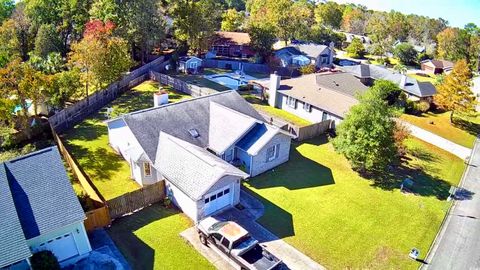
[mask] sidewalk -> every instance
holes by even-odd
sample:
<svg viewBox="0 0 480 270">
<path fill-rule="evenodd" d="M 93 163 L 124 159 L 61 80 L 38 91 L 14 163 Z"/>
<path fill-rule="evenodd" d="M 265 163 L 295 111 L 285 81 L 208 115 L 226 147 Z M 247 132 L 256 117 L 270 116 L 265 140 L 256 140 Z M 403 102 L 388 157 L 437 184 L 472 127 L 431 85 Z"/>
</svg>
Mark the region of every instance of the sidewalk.
<svg viewBox="0 0 480 270">
<path fill-rule="evenodd" d="M 471 149 L 465 147 L 452 142 L 446 139 L 428 131 L 423 129 L 404 121 L 401 121 L 402 124 L 409 129 L 412 135 L 422 140 L 438 147 L 455 155 L 460 158 L 464 160 L 471 155 Z"/>
</svg>

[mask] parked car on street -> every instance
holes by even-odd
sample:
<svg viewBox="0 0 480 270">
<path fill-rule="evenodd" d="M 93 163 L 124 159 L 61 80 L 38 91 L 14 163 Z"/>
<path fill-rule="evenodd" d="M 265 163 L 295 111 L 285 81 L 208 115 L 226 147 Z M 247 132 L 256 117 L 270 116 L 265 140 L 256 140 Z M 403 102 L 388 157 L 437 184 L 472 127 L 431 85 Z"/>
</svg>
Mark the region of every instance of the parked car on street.
<svg viewBox="0 0 480 270">
<path fill-rule="evenodd" d="M 279 269 L 283 265 L 281 260 L 276 257 L 261 246 L 257 240 L 250 236 L 250 234 L 243 228 L 236 223 L 231 221 L 223 221 L 213 217 L 207 217 L 207 218 L 199 222 L 197 228 L 200 240 L 204 245 L 213 245 L 232 260 L 240 269 L 257 270 Z"/>
</svg>

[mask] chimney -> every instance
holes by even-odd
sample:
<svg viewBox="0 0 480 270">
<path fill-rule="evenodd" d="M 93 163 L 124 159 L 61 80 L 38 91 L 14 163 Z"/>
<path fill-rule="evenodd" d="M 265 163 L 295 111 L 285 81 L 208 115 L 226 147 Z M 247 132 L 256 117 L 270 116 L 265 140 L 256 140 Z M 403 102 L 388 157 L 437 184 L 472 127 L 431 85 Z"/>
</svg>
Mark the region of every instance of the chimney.
<svg viewBox="0 0 480 270">
<path fill-rule="evenodd" d="M 329 55 L 329 64 L 332 68 L 333 64 L 334 57 L 335 51 L 335 44 L 334 42 L 330 42 L 329 45 L 330 52 Z"/>
<path fill-rule="evenodd" d="M 269 97 L 268 101 L 269 105 L 273 107 L 277 107 L 277 94 L 278 88 L 279 90 L 281 76 L 278 75 L 276 71 L 274 73 L 270 75 L 269 95 Z"/>
<path fill-rule="evenodd" d="M 405 74 L 401 74 L 401 78 L 400 81 L 399 86 L 402 90 L 404 88 L 406 84 L 407 76 Z"/>
<path fill-rule="evenodd" d="M 165 104 L 168 104 L 169 101 L 168 96 L 168 92 L 164 90 L 159 90 L 158 92 L 154 93 L 153 97 L 154 99 L 154 106 L 155 108 Z"/>
</svg>

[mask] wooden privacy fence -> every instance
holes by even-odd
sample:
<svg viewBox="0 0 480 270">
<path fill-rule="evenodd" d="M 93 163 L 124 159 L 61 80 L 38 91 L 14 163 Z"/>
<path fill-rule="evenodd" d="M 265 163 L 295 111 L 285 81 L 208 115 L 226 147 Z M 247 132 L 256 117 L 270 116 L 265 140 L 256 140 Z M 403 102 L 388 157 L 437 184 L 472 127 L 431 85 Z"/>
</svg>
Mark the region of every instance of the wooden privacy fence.
<svg viewBox="0 0 480 270">
<path fill-rule="evenodd" d="M 111 218 L 114 219 L 148 206 L 152 204 L 160 201 L 165 198 L 165 188 L 164 181 L 161 181 L 154 184 L 146 186 L 142 188 L 109 200 L 106 203 L 108 207 L 109 213 Z"/>
<path fill-rule="evenodd" d="M 70 154 L 57 134 L 52 127 L 52 135 L 55 141 L 60 152 L 75 176 L 78 180 L 86 193 L 93 202 L 95 209 L 85 212 L 86 216 L 84 223 L 86 230 L 89 231 L 99 228 L 107 226 L 111 224 L 111 219 L 103 197 L 98 191 L 94 185 L 88 177 L 79 166 L 74 158 Z"/>
<path fill-rule="evenodd" d="M 194 85 L 188 83 L 179 79 L 160 73 L 154 71 L 150 71 L 150 79 L 158 82 L 164 85 L 167 85 L 172 87 L 177 91 L 185 93 L 190 95 L 196 97 L 217 93 L 219 91 L 209 88 L 201 87 Z"/>
<path fill-rule="evenodd" d="M 230 60 L 207 59 L 203 59 L 202 66 L 208 68 L 218 68 L 227 69 L 238 70 L 242 69 L 245 72 L 268 73 L 271 71 L 268 65 L 262 64 L 258 64 L 240 61 Z"/>
<path fill-rule="evenodd" d="M 332 123 L 333 123 L 330 119 L 319 123 L 315 123 L 311 125 L 301 127 L 295 126 L 291 126 L 289 127 L 290 131 L 290 133 L 295 135 L 297 141 L 302 141 L 313 138 L 325 133 L 327 131 L 332 128 Z"/>
<path fill-rule="evenodd" d="M 327 131 L 332 128 L 333 123 L 330 119 L 319 123 L 315 123 L 307 126 L 299 126 L 292 123 L 286 121 L 282 119 L 263 112 L 262 111 L 258 111 L 260 115 L 264 118 L 266 122 L 278 127 L 287 131 L 294 136 L 296 141 L 303 141 L 323 134 Z"/>
<path fill-rule="evenodd" d="M 119 81 L 112 83 L 105 89 L 94 93 L 88 97 L 58 112 L 49 118 L 50 124 L 56 132 L 60 133 L 80 122 L 89 115 L 99 110 L 110 102 L 117 98 L 127 90 L 140 84 L 146 80 L 149 76 L 149 71 L 159 69 L 159 65 L 163 63 L 164 57 L 159 57 L 153 61 L 129 73 Z"/>
</svg>

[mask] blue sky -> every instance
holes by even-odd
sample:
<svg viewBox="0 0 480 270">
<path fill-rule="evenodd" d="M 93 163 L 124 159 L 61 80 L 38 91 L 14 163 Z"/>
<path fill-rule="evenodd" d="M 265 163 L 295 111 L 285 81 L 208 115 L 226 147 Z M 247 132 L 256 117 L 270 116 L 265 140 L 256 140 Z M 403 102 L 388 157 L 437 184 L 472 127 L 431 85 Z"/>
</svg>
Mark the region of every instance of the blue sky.
<svg viewBox="0 0 480 270">
<path fill-rule="evenodd" d="M 334 0 L 335 2 L 344 3 L 353 3 L 365 5 L 370 9 L 385 11 L 396 10 L 406 14 L 415 14 L 428 16 L 434 18 L 442 17 L 447 20 L 451 26 L 463 27 L 466 24 L 470 22 L 480 25 L 480 0 Z"/>
</svg>

